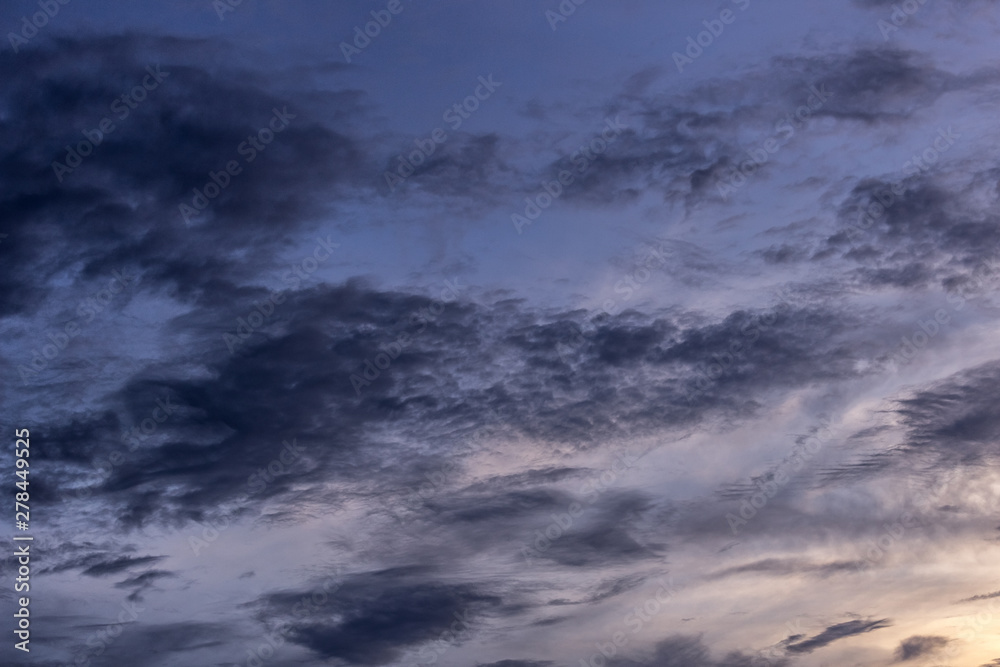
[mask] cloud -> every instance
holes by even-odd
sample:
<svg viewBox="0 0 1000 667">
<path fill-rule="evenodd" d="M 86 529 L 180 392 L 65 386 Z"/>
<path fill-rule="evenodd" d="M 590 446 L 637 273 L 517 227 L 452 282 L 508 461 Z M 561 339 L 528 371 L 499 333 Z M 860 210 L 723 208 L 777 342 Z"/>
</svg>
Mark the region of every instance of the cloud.
<svg viewBox="0 0 1000 667">
<path fill-rule="evenodd" d="M 799 574 L 817 574 L 823 577 L 844 572 L 856 572 L 861 561 L 837 561 L 825 563 L 817 563 L 800 559 L 788 559 L 768 558 L 743 565 L 730 567 L 711 574 L 708 578 L 719 579 L 741 574 L 752 573 L 769 574 L 775 576 L 783 576 Z"/>
<path fill-rule="evenodd" d="M 149 565 L 165 560 L 166 556 L 144 556 L 140 557 L 126 556 L 117 556 L 107 552 L 98 552 L 80 556 L 75 556 L 65 560 L 61 563 L 44 569 L 49 572 L 59 572 L 76 569 L 80 569 L 84 575 L 95 577 L 101 577 L 119 573 L 137 567 Z"/>
<path fill-rule="evenodd" d="M 714 658 L 699 636 L 674 635 L 657 642 L 653 650 L 653 654 L 648 659 L 622 660 L 614 664 L 626 667 L 751 667 L 760 663 L 760 657 L 746 654 L 738 651 L 731 652 L 720 658 Z M 774 667 L 787 667 L 789 661 L 784 658 L 772 659 L 767 660 Z"/>
<path fill-rule="evenodd" d="M 8 82 L 0 98 L 6 111 L 0 123 L 0 136 L 9 148 L 0 159 L 0 207 L 6 222 L 8 260 L 0 270 L 0 285 L 16 298 L 6 299 L 0 314 L 31 313 L 53 293 L 44 278 L 73 267 L 76 281 L 110 277 L 113 270 L 134 268 L 179 299 L 194 299 L 213 283 L 251 277 L 272 260 L 273 245 L 326 209 L 335 190 L 352 179 L 363 160 L 357 141 L 318 123 L 309 112 L 337 111 L 343 119 L 361 112 L 355 91 L 320 93 L 312 97 L 312 107 L 291 105 L 295 120 L 250 162 L 250 154 L 238 154 L 238 146 L 267 125 L 275 110 L 290 106 L 287 98 L 269 89 L 264 80 L 203 65 L 225 60 L 225 48 L 215 41 L 130 35 L 52 39 L 16 56 L 6 51 L 0 58 L 0 72 Z M 195 234 L 178 210 L 232 159 L 243 166 L 193 223 Z M 115 126 L 69 174 L 54 174 L 52 163 L 66 161 L 67 148 L 87 141 L 80 128 L 92 133 L 106 117 Z M 146 67 L 156 65 L 169 74 L 132 110 L 116 99 L 146 76 Z"/>
<path fill-rule="evenodd" d="M 905 661 L 931 655 L 947 645 L 951 642 L 948 638 L 940 636 L 911 636 L 901 642 L 896 652 L 896 659 L 900 661 Z"/>
<path fill-rule="evenodd" d="M 786 647 L 789 652 L 796 653 L 810 653 L 815 650 L 826 646 L 835 641 L 849 637 L 855 636 L 891 626 L 887 618 L 873 621 L 852 620 L 830 626 L 820 633 L 806 640 L 789 644 Z"/>
<path fill-rule="evenodd" d="M 421 653 L 436 657 L 450 645 L 469 633 L 484 614 L 505 613 L 502 598 L 476 585 L 439 581 L 432 573 L 419 567 L 379 571 L 347 577 L 329 601 L 310 610 L 306 614 L 296 613 L 295 606 L 312 591 L 295 591 L 269 594 L 257 602 L 261 618 L 280 625 L 288 640 L 309 649 L 323 659 L 335 658 L 359 665 L 380 665 L 395 661 L 408 649 L 421 649 Z"/>
<path fill-rule="evenodd" d="M 967 598 L 958 601 L 958 603 L 962 603 L 978 601 L 1000 597 L 1000 591 L 990 593 L 977 595 Z"/>
</svg>

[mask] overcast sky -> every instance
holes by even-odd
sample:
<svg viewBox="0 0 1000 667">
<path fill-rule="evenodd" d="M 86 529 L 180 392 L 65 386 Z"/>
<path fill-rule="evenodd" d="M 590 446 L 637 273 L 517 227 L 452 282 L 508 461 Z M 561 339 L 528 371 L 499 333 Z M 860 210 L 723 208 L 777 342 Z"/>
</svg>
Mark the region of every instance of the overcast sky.
<svg viewBox="0 0 1000 667">
<path fill-rule="evenodd" d="M 1000 474 L 1000 315 L 999 4 L 991 0 L 739 0 L 691 1 L 223 0 L 123 3 L 96 0 L 7 0 L 0 10 L 0 357 L 3 433 L 30 428 L 32 525 L 31 654 L 12 647 L 15 558 L 2 561 L 3 664 L 120 666 L 788 667 L 1000 664 Z M 14 536 L 12 507 L 0 533 Z M 13 446 L 0 459 L 13 472 Z"/>
</svg>

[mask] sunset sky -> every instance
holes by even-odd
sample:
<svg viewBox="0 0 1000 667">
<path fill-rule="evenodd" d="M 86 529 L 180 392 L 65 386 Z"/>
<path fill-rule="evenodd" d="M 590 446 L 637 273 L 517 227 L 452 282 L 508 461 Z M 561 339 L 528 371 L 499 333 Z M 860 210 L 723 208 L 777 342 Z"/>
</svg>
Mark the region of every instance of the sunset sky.
<svg viewBox="0 0 1000 667">
<path fill-rule="evenodd" d="M 127 3 L 93 0 L 7 0 L 0 8 L 0 352 L 6 543 L 14 536 L 14 429 L 31 429 L 31 653 L 14 649 L 15 557 L 2 562 L 0 664 L 37 666 L 852 667 L 1000 666 L 1000 125 L 1000 3 L 992 0 L 615 0 L 339 0 L 182 0 Z"/>
</svg>

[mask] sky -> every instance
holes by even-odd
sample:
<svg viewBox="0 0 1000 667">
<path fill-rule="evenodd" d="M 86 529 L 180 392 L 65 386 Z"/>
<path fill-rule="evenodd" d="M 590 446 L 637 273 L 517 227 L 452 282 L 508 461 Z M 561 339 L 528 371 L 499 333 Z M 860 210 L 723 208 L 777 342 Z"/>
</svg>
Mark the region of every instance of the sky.
<svg viewBox="0 0 1000 667">
<path fill-rule="evenodd" d="M 987 667 L 1000 665 L 1000 448 L 1000 233 L 999 2 L 981 0 L 445 1 L 185 0 L 133 3 L 86 0 L 9 0 L 0 7 L 0 387 L 6 555 L 1 563 L 2 665 L 450 667 Z M 16 590 L 17 554 L 30 541 L 30 591 Z M 16 528 L 14 498 L 25 477 L 31 528 Z M 19 609 L 30 610 L 30 644 L 16 634 Z"/>
</svg>

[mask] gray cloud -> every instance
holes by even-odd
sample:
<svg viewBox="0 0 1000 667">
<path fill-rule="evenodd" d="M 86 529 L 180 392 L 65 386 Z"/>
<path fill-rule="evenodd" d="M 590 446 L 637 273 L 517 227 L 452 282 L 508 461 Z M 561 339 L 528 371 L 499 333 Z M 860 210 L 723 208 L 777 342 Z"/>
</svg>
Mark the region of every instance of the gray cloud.
<svg viewBox="0 0 1000 667">
<path fill-rule="evenodd" d="M 873 621 L 854 620 L 841 623 L 830 626 L 820 633 L 808 639 L 788 644 L 786 648 L 790 653 L 810 653 L 815 650 L 826 646 L 838 640 L 863 634 L 892 626 L 888 619 L 882 619 Z"/>
<path fill-rule="evenodd" d="M 896 659 L 902 661 L 912 660 L 921 657 L 928 656 L 934 653 L 948 645 L 950 641 L 948 638 L 940 636 L 912 636 L 902 641 L 896 652 Z"/>
</svg>

